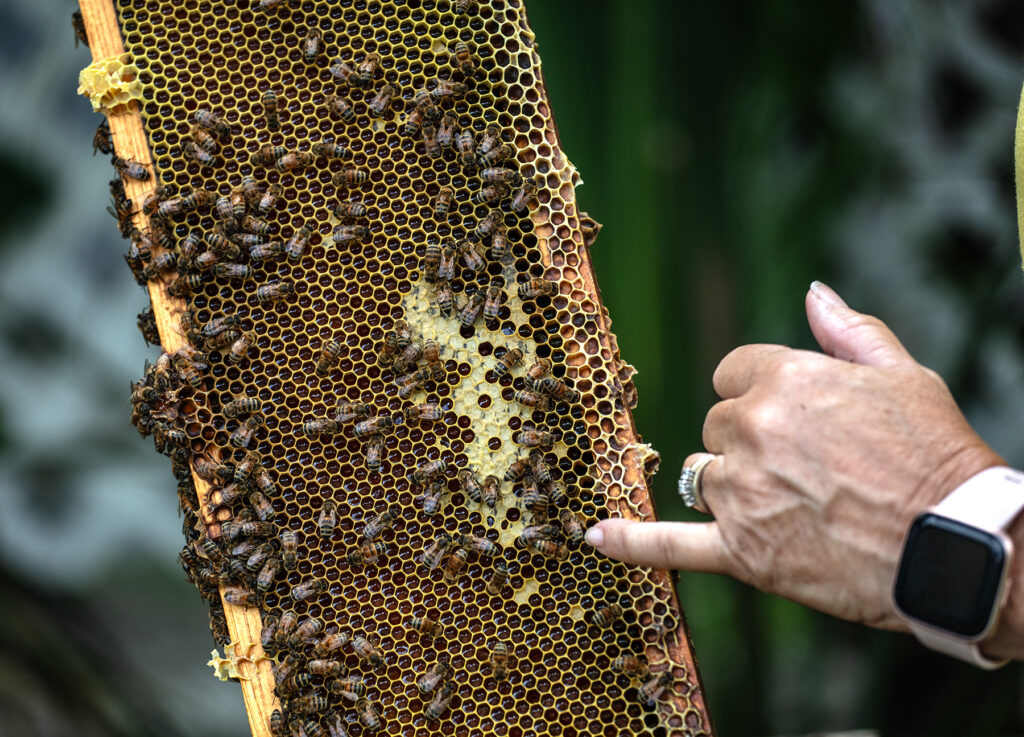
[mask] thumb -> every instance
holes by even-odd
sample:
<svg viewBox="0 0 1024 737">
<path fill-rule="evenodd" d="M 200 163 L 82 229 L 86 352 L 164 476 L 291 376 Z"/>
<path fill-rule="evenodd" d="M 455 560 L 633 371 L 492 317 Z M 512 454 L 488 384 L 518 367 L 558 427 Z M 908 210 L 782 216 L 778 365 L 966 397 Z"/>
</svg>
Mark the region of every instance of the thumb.
<svg viewBox="0 0 1024 737">
<path fill-rule="evenodd" d="M 628 563 L 670 569 L 679 569 L 715 573 L 727 573 L 727 551 L 717 523 L 646 522 L 640 523 L 622 519 L 608 519 L 598 523 L 586 532 L 586 541 L 605 555 Z"/>
<path fill-rule="evenodd" d="M 851 310 L 835 291 L 823 283 L 816 281 L 811 284 L 805 300 L 808 323 L 815 338 L 825 353 L 838 359 L 865 365 L 891 367 L 905 366 L 915 362 L 890 329 L 878 318 Z"/>
</svg>

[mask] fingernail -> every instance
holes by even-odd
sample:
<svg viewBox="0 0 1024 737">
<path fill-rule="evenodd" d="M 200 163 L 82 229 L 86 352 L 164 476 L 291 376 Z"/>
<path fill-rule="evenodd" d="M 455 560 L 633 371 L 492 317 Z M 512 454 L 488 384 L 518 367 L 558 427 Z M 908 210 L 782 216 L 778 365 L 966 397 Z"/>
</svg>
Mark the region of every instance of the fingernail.
<svg viewBox="0 0 1024 737">
<path fill-rule="evenodd" d="M 596 527 L 589 528 L 585 535 L 586 542 L 593 547 L 598 548 L 603 544 L 604 539 L 604 535 L 602 530 Z"/>
<path fill-rule="evenodd" d="M 822 282 L 815 280 L 810 284 L 810 290 L 816 297 L 830 306 L 837 307 L 848 307 L 847 303 L 831 288 Z"/>
</svg>

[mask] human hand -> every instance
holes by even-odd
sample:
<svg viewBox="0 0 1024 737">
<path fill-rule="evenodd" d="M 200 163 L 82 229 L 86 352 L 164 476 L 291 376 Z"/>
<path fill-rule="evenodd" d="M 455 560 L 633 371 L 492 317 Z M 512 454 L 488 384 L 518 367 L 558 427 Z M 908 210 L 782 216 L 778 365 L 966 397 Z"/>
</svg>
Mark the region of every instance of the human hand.
<svg viewBox="0 0 1024 737">
<path fill-rule="evenodd" d="M 707 523 L 636 523 L 606 519 L 587 532 L 588 542 L 610 557 L 651 566 L 728 574 L 758 588 L 842 618 L 882 628 L 907 630 L 891 605 L 891 591 L 904 537 L 912 518 L 980 470 L 1003 462 L 967 424 L 941 377 L 917 363 L 879 319 L 852 311 L 828 286 L 815 282 L 805 298 L 809 325 L 824 354 L 772 345 L 746 345 L 724 357 L 712 380 L 721 399 L 707 414 L 703 436 L 706 449 L 717 456 L 704 470 L 700 490 L 715 521 Z"/>
</svg>

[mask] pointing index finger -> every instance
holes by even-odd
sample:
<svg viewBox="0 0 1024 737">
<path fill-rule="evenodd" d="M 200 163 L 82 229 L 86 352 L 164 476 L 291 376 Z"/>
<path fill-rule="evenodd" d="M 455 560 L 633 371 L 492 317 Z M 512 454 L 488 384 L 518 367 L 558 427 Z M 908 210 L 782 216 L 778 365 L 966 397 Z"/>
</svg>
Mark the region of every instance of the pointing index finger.
<svg viewBox="0 0 1024 737">
<path fill-rule="evenodd" d="M 717 523 L 647 522 L 634 522 L 622 519 L 608 519 L 600 522 L 587 532 L 587 542 L 609 557 L 631 563 L 661 568 L 718 573 L 727 573 L 727 551 Z"/>
</svg>

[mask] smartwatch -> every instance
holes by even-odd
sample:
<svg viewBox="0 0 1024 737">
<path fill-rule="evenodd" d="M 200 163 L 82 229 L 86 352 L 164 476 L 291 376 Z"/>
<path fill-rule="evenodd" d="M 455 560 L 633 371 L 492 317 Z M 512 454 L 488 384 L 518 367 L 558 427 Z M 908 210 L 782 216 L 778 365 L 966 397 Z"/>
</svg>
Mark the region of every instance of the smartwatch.
<svg viewBox="0 0 1024 737">
<path fill-rule="evenodd" d="M 908 530 L 893 591 L 893 601 L 896 612 L 908 623 L 913 633 L 926 647 L 986 669 L 996 669 L 1007 662 L 988 658 L 979 651 L 978 643 L 994 630 L 1009 591 L 1008 577 L 1014 546 L 1004 531 L 1024 508 L 1024 473 L 1005 467 L 993 467 L 976 474 L 958 487 L 937 505 L 918 515 Z"/>
</svg>

